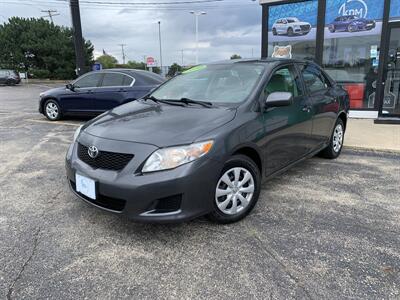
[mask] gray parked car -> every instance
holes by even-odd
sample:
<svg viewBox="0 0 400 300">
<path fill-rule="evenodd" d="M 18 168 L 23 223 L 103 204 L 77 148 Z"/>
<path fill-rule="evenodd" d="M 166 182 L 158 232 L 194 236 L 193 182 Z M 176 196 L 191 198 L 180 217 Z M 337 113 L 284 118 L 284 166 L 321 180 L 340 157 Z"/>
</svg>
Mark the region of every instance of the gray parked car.
<svg viewBox="0 0 400 300">
<path fill-rule="evenodd" d="M 0 69 L 0 84 L 12 85 L 19 84 L 21 81 L 20 77 L 18 72 L 13 70 L 8 70 Z"/>
<path fill-rule="evenodd" d="M 262 181 L 269 179 L 301 161 L 318 153 L 327 158 L 339 157 L 342 148 L 349 106 L 348 94 L 314 63 L 285 59 L 267 59 L 263 60 L 238 60 L 197 66 L 170 80 L 142 99 L 119 106 L 90 121 L 77 130 L 66 157 L 66 168 L 68 180 L 72 191 L 83 200 L 95 206 L 113 212 L 123 214 L 137 221 L 161 222 L 182 221 L 205 215 L 217 222 L 226 223 L 238 221 L 247 215 L 254 207 L 259 197 Z"/>
</svg>

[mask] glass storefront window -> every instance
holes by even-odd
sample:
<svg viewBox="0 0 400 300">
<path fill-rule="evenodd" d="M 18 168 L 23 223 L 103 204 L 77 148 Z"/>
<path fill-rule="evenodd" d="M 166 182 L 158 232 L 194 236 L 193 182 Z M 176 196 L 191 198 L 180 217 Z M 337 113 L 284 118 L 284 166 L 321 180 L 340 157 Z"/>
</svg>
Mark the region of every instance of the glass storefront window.
<svg viewBox="0 0 400 300">
<path fill-rule="evenodd" d="M 349 92 L 350 98 L 350 105 L 352 109 L 373 109 L 375 106 L 375 99 L 376 81 L 378 76 L 379 56 L 379 47 L 381 38 L 383 11 L 384 1 L 366 0 L 327 0 L 327 5 L 325 25 L 325 36 L 323 56 L 323 66 L 333 79 L 340 83 Z"/>
<path fill-rule="evenodd" d="M 396 27 L 390 29 L 389 49 L 387 59 L 388 64 L 385 72 L 385 76 L 384 95 L 382 107 L 382 114 L 400 115 L 400 26 Z"/>
<path fill-rule="evenodd" d="M 310 0 L 300 2 L 277 5 L 269 6 L 269 12 L 268 35 L 268 57 L 292 58 L 305 59 L 311 60 L 315 59 L 316 43 L 316 32 L 318 9 L 318 0 Z"/>
<path fill-rule="evenodd" d="M 390 17 L 391 21 L 393 21 L 400 20 L 400 1 L 398 0 L 391 0 L 390 9 Z"/>
</svg>

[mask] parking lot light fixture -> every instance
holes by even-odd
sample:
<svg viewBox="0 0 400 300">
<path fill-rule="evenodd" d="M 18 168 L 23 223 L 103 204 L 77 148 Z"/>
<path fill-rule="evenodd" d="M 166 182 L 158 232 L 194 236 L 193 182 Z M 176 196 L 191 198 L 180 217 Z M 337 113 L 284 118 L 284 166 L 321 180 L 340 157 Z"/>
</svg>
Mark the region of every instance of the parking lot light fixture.
<svg viewBox="0 0 400 300">
<path fill-rule="evenodd" d="M 198 17 L 202 15 L 206 15 L 207 13 L 203 11 L 191 11 L 189 12 L 195 16 L 195 26 L 196 44 L 196 66 L 199 62 L 198 61 L 198 28 Z"/>
</svg>

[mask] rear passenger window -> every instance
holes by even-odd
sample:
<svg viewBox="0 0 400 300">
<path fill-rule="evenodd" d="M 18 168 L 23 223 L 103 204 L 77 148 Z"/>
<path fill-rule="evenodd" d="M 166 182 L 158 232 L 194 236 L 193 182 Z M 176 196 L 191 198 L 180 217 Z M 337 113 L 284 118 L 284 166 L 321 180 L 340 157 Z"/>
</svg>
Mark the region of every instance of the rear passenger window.
<svg viewBox="0 0 400 300">
<path fill-rule="evenodd" d="M 133 78 L 128 76 L 125 76 L 124 74 L 123 85 L 124 86 L 130 86 L 132 84 L 133 80 Z"/>
<path fill-rule="evenodd" d="M 268 95 L 274 92 L 290 92 L 295 97 L 301 95 L 301 91 L 299 88 L 299 80 L 295 72 L 293 67 L 285 67 L 276 71 L 272 76 L 266 87 L 265 91 Z"/>
<path fill-rule="evenodd" d="M 307 86 L 311 93 L 327 89 L 329 85 L 324 76 L 316 69 L 310 66 L 303 66 L 301 72 L 306 86 Z"/>
<path fill-rule="evenodd" d="M 103 81 L 101 86 L 104 87 L 112 87 L 117 86 L 115 87 L 123 86 L 125 76 L 123 74 L 115 73 L 106 73 L 104 76 Z"/>
</svg>

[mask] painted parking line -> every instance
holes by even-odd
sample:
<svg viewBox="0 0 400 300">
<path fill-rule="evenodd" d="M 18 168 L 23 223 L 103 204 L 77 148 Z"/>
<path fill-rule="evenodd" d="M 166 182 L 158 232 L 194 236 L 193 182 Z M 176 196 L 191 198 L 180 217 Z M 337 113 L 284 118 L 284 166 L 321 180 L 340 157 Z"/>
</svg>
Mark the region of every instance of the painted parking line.
<svg viewBox="0 0 400 300">
<path fill-rule="evenodd" d="M 83 124 L 79 123 L 72 123 L 60 121 L 49 121 L 43 120 L 27 119 L 27 121 L 39 123 L 43 123 L 55 125 L 60 125 L 75 126 L 77 127 Z"/>
</svg>

